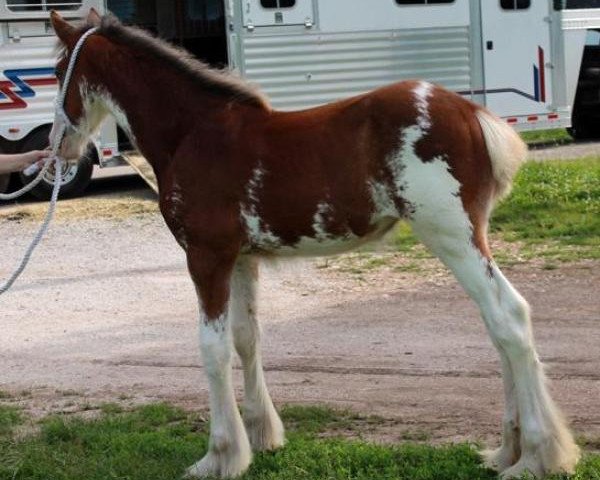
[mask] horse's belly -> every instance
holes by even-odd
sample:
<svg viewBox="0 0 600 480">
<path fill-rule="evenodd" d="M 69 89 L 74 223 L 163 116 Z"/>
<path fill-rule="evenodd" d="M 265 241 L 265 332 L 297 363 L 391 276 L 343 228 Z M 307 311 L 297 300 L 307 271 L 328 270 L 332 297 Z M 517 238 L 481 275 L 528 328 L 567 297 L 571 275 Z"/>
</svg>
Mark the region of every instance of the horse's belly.
<svg viewBox="0 0 600 480">
<path fill-rule="evenodd" d="M 367 241 L 364 237 L 350 235 L 342 237 L 322 239 L 307 237 L 302 237 L 297 243 L 292 246 L 281 246 L 272 251 L 273 254 L 280 256 L 323 256 L 339 254 L 353 250 Z"/>
<path fill-rule="evenodd" d="M 271 237 L 269 243 L 254 245 L 249 250 L 259 253 L 284 257 L 303 256 L 325 256 L 339 254 L 353 250 L 364 244 L 381 238 L 396 223 L 397 219 L 388 217 L 380 220 L 372 225 L 369 232 L 361 236 L 350 233 L 338 236 L 323 235 L 307 236 L 302 236 L 298 241 L 293 244 L 276 243 L 276 236 Z"/>
</svg>

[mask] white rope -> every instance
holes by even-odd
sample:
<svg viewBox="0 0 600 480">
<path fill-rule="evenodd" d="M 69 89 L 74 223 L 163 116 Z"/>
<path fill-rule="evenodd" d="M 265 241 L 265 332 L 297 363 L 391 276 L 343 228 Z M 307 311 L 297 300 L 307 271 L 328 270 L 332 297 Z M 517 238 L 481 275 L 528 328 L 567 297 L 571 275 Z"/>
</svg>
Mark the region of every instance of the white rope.
<svg viewBox="0 0 600 480">
<path fill-rule="evenodd" d="M 98 29 L 92 28 L 84 33 L 77 43 L 72 53 L 62 87 L 57 97 L 55 105 L 55 125 L 57 129 L 54 136 L 51 140 L 51 154 L 46 160 L 43 167 L 34 180 L 18 191 L 10 194 L 0 194 L 0 200 L 12 200 L 30 191 L 40 182 L 49 170 L 50 166 L 54 164 L 55 172 L 53 189 L 48 210 L 40 227 L 25 252 L 21 261 L 10 277 L 0 287 L 0 296 L 9 290 L 25 269 L 35 249 L 48 229 L 54 214 L 61 186 L 62 166 L 62 159 L 57 155 L 64 136 L 68 128 L 77 130 L 71 122 L 64 109 L 65 100 L 68 87 L 78 55 L 86 39 Z"/>
</svg>

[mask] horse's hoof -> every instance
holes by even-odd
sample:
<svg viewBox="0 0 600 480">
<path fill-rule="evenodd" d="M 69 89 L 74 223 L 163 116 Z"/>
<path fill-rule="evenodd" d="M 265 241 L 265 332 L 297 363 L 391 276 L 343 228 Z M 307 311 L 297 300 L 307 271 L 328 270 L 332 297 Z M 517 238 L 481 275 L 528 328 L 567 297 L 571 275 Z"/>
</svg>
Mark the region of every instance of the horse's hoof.
<svg viewBox="0 0 600 480">
<path fill-rule="evenodd" d="M 502 472 L 508 469 L 518 461 L 518 454 L 512 449 L 504 447 L 501 447 L 493 450 L 485 450 L 480 453 L 483 458 L 484 465 L 488 468 L 498 472 Z"/>
<path fill-rule="evenodd" d="M 245 416 L 244 419 L 249 440 L 253 450 L 257 452 L 268 451 L 273 451 L 283 446 L 285 442 L 284 426 L 280 418 L 275 409 L 271 406 L 262 416 Z"/>
<path fill-rule="evenodd" d="M 540 461 L 532 457 L 526 458 L 522 457 L 515 465 L 501 472 L 500 477 L 502 480 L 519 479 L 523 477 L 526 473 L 533 476 L 537 479 L 543 478 L 545 474 L 544 469 Z"/>
<path fill-rule="evenodd" d="M 227 455 L 223 452 L 216 453 L 209 451 L 202 460 L 188 468 L 183 478 L 189 480 L 193 479 L 216 478 L 228 479 L 237 477 L 245 473 L 249 466 L 251 461 L 251 456 L 250 451 L 234 455 Z"/>
<path fill-rule="evenodd" d="M 504 480 L 521 478 L 526 473 L 528 473 L 536 478 L 541 479 L 548 475 L 557 474 L 573 474 L 579 459 L 579 451 L 575 444 L 573 449 L 565 455 L 555 454 L 551 456 L 546 455 L 549 452 L 543 452 L 539 450 L 535 453 L 531 453 L 522 455 L 518 462 L 511 467 L 501 472 L 500 477 Z"/>
</svg>

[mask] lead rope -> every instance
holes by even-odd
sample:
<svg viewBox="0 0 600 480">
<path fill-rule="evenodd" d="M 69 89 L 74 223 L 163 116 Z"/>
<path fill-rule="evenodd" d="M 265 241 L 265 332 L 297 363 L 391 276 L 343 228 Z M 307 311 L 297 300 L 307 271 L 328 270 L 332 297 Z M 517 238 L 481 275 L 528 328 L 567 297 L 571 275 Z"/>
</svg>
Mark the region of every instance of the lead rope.
<svg viewBox="0 0 600 480">
<path fill-rule="evenodd" d="M 25 269 L 35 249 L 45 234 L 52 220 L 56 207 L 61 185 L 62 160 L 57 154 L 68 127 L 77 130 L 71 122 L 64 109 L 65 100 L 68 87 L 78 55 L 86 39 L 98 29 L 92 28 L 84 33 L 78 41 L 72 53 L 62 87 L 57 97 L 55 105 L 55 123 L 58 127 L 51 143 L 51 153 L 45 162 L 43 167 L 34 180 L 19 190 L 10 194 L 0 194 L 0 200 L 12 200 L 18 198 L 32 189 L 40 182 L 49 170 L 50 166 L 54 163 L 55 171 L 54 182 L 49 207 L 41 225 L 25 252 L 21 261 L 10 277 L 0 287 L 0 296 L 9 290 Z"/>
</svg>

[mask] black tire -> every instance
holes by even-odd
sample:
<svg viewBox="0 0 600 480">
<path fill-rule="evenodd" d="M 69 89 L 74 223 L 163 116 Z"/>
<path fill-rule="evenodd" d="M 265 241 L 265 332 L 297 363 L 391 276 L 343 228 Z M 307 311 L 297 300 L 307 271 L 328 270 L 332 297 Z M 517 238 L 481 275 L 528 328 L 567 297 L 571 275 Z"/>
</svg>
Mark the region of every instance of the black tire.
<svg viewBox="0 0 600 480">
<path fill-rule="evenodd" d="M 572 127 L 566 130 L 575 140 L 591 140 L 600 138 L 600 129 L 597 124 L 598 122 L 591 118 L 578 115 L 575 111 L 572 122 Z"/>
<path fill-rule="evenodd" d="M 78 163 L 64 166 L 61 173 L 62 179 L 62 183 L 60 193 L 60 198 L 64 198 L 75 197 L 81 195 L 90 182 L 93 170 L 94 158 L 94 149 L 89 147 L 87 153 L 79 159 Z M 47 149 L 49 129 L 43 128 L 31 133 L 23 144 L 22 151 L 39 150 Z M 53 187 L 55 173 L 52 167 L 38 185 L 31 190 L 32 195 L 41 200 L 46 200 L 50 199 Z M 20 172 L 19 177 L 23 186 L 31 181 L 36 177 L 37 172 L 30 176 Z"/>
</svg>

